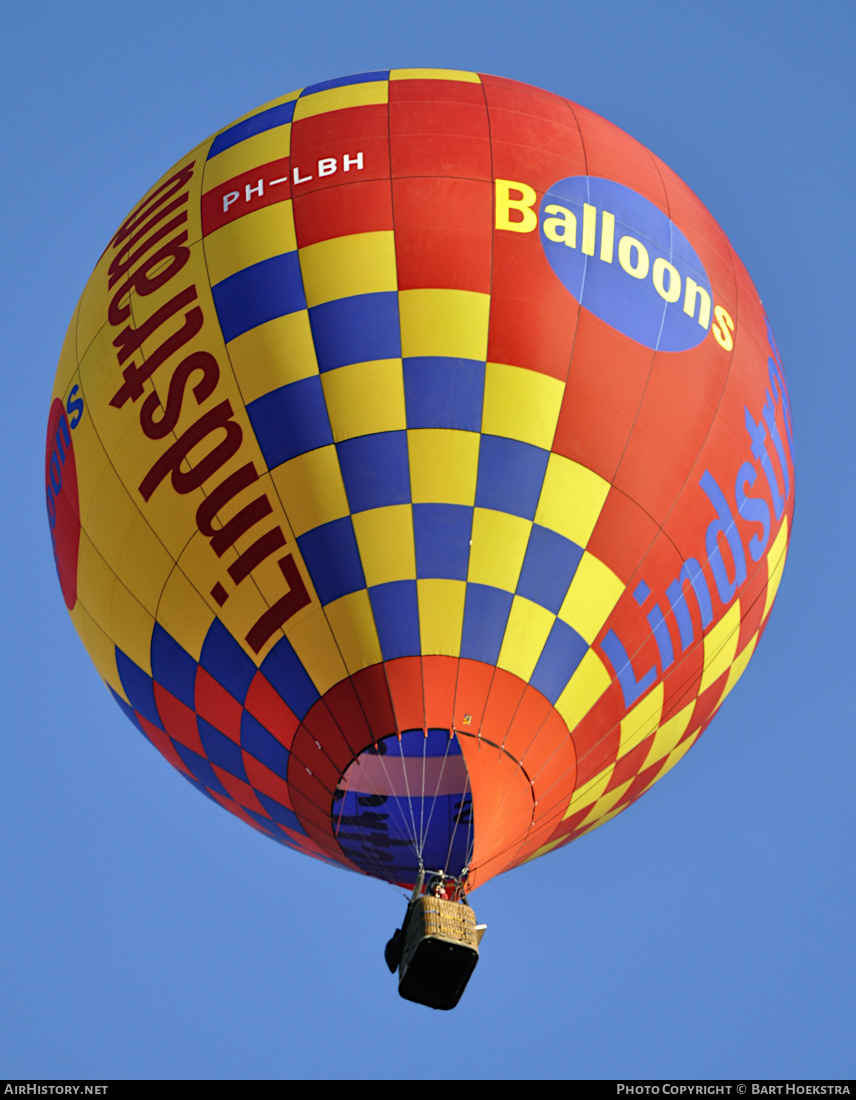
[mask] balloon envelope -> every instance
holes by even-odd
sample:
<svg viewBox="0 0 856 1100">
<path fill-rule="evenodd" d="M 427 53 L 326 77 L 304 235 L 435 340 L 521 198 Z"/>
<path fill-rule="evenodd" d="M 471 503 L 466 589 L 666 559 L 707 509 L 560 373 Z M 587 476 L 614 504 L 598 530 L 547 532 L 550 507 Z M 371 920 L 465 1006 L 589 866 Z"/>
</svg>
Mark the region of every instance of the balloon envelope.
<svg viewBox="0 0 856 1100">
<path fill-rule="evenodd" d="M 695 742 L 742 673 L 765 627 L 784 565 L 794 500 L 791 414 L 778 352 L 753 283 L 710 213 L 663 162 L 613 125 L 559 96 L 495 76 L 443 70 L 390 70 L 331 80 L 276 99 L 199 144 L 146 194 L 108 244 L 79 302 L 61 355 L 48 423 L 46 499 L 60 584 L 74 624 L 117 702 L 140 731 L 193 785 L 254 828 L 298 851 L 396 883 L 412 883 L 420 862 L 477 884 L 601 825 L 647 791 Z"/>
</svg>

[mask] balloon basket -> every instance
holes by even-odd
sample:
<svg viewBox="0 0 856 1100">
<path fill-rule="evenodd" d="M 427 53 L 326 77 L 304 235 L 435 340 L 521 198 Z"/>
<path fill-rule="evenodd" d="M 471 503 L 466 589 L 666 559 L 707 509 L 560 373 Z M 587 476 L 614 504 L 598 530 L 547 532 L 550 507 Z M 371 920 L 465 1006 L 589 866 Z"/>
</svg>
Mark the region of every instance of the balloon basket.
<svg viewBox="0 0 856 1100">
<path fill-rule="evenodd" d="M 399 966 L 399 993 L 403 998 L 437 1009 L 449 1010 L 457 1004 L 478 961 L 480 933 L 473 910 L 467 905 L 432 896 L 423 896 L 416 899 L 405 930 L 405 941 Z"/>
</svg>

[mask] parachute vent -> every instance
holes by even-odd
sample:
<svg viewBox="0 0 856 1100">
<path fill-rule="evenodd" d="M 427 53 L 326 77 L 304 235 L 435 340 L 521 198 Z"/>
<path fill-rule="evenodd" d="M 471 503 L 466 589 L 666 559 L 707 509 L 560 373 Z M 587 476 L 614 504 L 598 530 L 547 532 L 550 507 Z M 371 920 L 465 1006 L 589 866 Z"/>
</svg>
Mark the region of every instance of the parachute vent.
<svg viewBox="0 0 856 1100">
<path fill-rule="evenodd" d="M 455 732 L 445 729 L 415 729 L 389 735 L 369 747 L 353 760 L 340 780 L 333 807 L 336 840 L 350 860 L 370 874 L 393 883 L 414 883 L 419 868 L 427 865 L 464 869 L 471 858 L 473 841 L 472 799 L 467 767 Z"/>
</svg>

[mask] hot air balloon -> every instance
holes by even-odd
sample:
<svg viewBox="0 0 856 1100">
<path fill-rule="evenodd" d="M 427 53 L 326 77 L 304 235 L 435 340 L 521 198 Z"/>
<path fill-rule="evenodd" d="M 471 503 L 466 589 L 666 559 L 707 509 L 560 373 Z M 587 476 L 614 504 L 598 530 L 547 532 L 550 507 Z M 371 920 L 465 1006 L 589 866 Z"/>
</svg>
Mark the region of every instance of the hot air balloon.
<svg viewBox="0 0 856 1100">
<path fill-rule="evenodd" d="M 462 71 L 395 69 L 324 81 L 265 104 L 199 144 L 146 193 L 107 245 L 75 311 L 60 358 L 47 428 L 46 501 L 61 590 L 75 626 L 120 709 L 187 781 L 256 830 L 301 853 L 408 888 L 436 870 L 432 896 L 458 900 L 494 876 L 567 844 L 625 810 L 692 747 L 744 670 L 766 625 L 783 570 L 794 504 L 792 417 L 779 354 L 756 289 L 720 227 L 687 186 L 657 157 L 609 122 L 560 96 L 503 78 Z"/>
</svg>

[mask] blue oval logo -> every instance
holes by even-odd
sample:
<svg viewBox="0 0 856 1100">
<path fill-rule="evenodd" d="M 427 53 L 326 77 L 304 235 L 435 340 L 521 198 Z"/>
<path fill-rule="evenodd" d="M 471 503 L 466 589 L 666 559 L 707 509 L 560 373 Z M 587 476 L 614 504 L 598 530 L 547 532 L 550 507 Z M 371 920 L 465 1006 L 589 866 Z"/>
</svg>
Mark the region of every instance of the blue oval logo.
<svg viewBox="0 0 856 1100">
<path fill-rule="evenodd" d="M 698 345 L 709 331 L 713 306 L 711 285 L 699 257 L 680 229 L 653 204 L 634 191 L 611 180 L 578 175 L 558 181 L 546 192 L 540 205 L 539 232 L 546 257 L 562 283 L 582 306 L 628 337 L 652 349 L 671 352 L 686 351 Z"/>
</svg>

